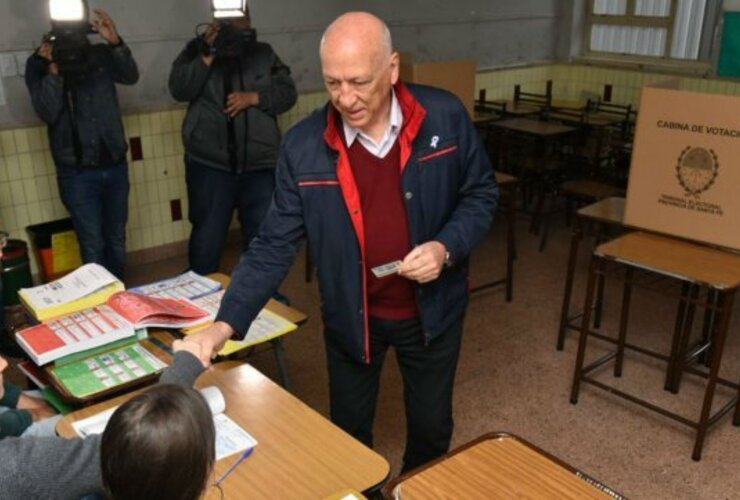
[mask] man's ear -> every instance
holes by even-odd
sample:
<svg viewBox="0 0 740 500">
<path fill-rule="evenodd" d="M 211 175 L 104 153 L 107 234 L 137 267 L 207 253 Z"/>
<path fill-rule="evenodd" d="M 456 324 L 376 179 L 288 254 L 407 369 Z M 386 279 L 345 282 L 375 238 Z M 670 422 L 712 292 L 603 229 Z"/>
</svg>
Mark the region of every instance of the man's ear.
<svg viewBox="0 0 740 500">
<path fill-rule="evenodd" d="M 393 52 L 390 58 L 391 80 L 391 84 L 394 85 L 396 84 L 399 78 L 400 58 L 398 52 Z"/>
</svg>

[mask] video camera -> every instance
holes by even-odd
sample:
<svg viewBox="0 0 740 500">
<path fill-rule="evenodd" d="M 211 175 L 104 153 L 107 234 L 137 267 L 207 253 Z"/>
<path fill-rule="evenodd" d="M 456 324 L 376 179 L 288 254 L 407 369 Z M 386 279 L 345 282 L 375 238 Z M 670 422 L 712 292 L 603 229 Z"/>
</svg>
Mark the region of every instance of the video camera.
<svg viewBox="0 0 740 500">
<path fill-rule="evenodd" d="M 227 20 L 219 21 L 220 28 L 217 36 L 213 44 L 209 49 L 211 53 L 220 58 L 231 58 L 236 57 L 244 53 L 248 46 L 256 41 L 256 30 L 252 28 L 245 29 L 238 27 L 233 23 Z"/>
<path fill-rule="evenodd" d="M 59 65 L 60 72 L 81 72 L 87 65 L 90 43 L 87 37 L 88 34 L 94 33 L 88 19 L 88 8 L 86 0 L 81 0 L 71 3 L 64 3 L 52 0 L 50 4 L 52 30 L 44 37 L 43 41 L 52 44 L 52 60 Z"/>
</svg>

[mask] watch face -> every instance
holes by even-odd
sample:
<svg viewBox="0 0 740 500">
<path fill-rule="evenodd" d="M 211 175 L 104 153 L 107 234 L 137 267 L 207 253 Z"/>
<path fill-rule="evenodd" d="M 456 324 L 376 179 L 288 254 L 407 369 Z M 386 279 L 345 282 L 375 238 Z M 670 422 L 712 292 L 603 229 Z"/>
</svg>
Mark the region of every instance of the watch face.
<svg viewBox="0 0 740 500">
<path fill-rule="evenodd" d="M 679 157 L 676 168 L 678 180 L 682 187 L 686 190 L 687 194 L 697 195 L 707 190 L 715 181 L 718 171 L 718 164 L 717 157 L 713 150 L 699 147 L 688 147 L 684 149 Z"/>
</svg>

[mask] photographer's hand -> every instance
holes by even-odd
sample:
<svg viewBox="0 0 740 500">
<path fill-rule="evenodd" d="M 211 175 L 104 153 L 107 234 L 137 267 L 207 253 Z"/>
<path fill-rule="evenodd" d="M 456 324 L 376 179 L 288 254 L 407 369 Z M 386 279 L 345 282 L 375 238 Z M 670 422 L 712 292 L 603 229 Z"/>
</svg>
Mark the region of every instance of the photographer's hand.
<svg viewBox="0 0 740 500">
<path fill-rule="evenodd" d="M 55 75 L 59 74 L 59 69 L 57 63 L 53 62 L 52 56 L 52 52 L 53 48 L 52 44 L 48 42 L 43 42 L 38 50 L 38 54 L 49 62 L 48 69 L 49 73 Z"/>
<path fill-rule="evenodd" d="M 96 18 L 93 22 L 93 29 L 111 45 L 120 45 L 121 40 L 114 22 L 110 15 L 102 9 L 98 8 L 94 9 L 94 11 Z"/>
<path fill-rule="evenodd" d="M 205 42 L 209 48 L 213 46 L 218 35 L 220 28 L 220 24 L 216 22 L 212 22 L 208 27 L 205 34 L 204 38 Z M 215 56 L 214 54 L 210 53 L 202 55 L 202 58 L 205 64 L 209 66 L 213 63 Z"/>
<path fill-rule="evenodd" d="M 233 118 L 239 113 L 245 110 L 251 106 L 256 106 L 259 102 L 259 94 L 256 92 L 233 92 L 228 96 L 225 111 L 224 112 Z"/>
</svg>

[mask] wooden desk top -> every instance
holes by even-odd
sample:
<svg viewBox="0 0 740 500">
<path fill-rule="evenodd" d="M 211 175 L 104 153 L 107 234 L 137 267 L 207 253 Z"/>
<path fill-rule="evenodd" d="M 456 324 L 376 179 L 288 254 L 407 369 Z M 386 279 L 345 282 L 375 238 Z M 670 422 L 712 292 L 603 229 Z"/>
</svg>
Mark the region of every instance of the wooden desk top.
<svg viewBox="0 0 740 500">
<path fill-rule="evenodd" d="M 501 118 L 501 115 L 493 111 L 489 112 L 485 112 L 477 111 L 474 114 L 473 121 L 476 125 L 480 125 L 489 123 L 489 122 L 497 120 Z"/>
<path fill-rule="evenodd" d="M 425 467 L 394 480 L 386 489 L 389 497 L 398 500 L 424 500 L 460 498 L 469 499 L 508 499 L 512 498 L 553 499 L 605 499 L 622 497 L 603 485 L 523 440 L 508 434 L 497 433 L 485 435 Z"/>
<path fill-rule="evenodd" d="M 503 128 L 515 131 L 545 138 L 575 132 L 577 128 L 557 123 L 549 122 L 526 118 L 513 118 L 492 122 L 489 126 Z"/>
<path fill-rule="evenodd" d="M 624 119 L 614 115 L 593 112 L 583 113 L 582 118 L 580 114 L 575 114 L 572 112 L 560 112 L 556 111 L 549 114 L 550 119 L 572 124 L 584 125 L 594 127 L 604 127 L 618 124 L 624 121 Z"/>
<path fill-rule="evenodd" d="M 543 107 L 532 104 L 519 102 L 518 104 L 513 101 L 505 101 L 506 103 L 505 114 L 515 116 L 523 116 L 535 114 L 539 113 Z"/>
<path fill-rule="evenodd" d="M 250 366 L 236 362 L 225 362 L 217 365 L 198 379 L 196 387 L 219 386 L 226 400 L 226 414 L 255 437 L 259 444 L 252 455 L 235 469 L 222 485 L 225 498 L 242 498 L 248 493 L 249 498 L 323 498 L 346 489 L 362 491 L 378 486 L 387 479 L 390 469 L 385 459 L 356 440 Z M 119 404 L 133 395 L 129 394 L 67 415 L 57 424 L 57 431 L 64 437 L 75 437 L 71 423 Z M 229 456 L 216 463 L 215 474 L 218 478 L 233 462 L 237 456 Z M 212 487 L 205 496 L 209 499 L 219 499 L 218 492 Z"/>
<path fill-rule="evenodd" d="M 618 225 L 622 225 L 624 218 L 625 202 L 625 198 L 619 197 L 611 197 L 599 201 L 582 208 L 577 211 L 578 216 L 586 219 L 593 220 L 598 222 Z"/>
<path fill-rule="evenodd" d="M 596 255 L 639 268 L 721 290 L 736 289 L 740 284 L 740 255 L 672 237 L 638 231 L 626 234 L 599 246 L 595 251 Z"/>
</svg>

